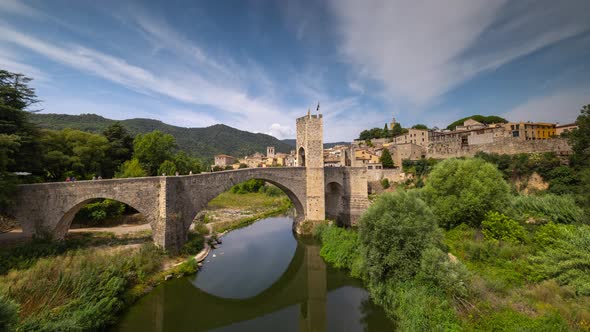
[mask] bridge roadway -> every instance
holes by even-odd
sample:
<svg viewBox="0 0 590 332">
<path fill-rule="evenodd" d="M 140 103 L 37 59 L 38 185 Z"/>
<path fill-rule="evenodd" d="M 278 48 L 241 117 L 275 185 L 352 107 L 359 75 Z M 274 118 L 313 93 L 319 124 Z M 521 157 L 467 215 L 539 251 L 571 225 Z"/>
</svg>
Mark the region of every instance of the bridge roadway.
<svg viewBox="0 0 590 332">
<path fill-rule="evenodd" d="M 170 251 L 178 251 L 186 241 L 189 228 L 198 212 L 207 206 L 208 202 L 235 185 L 251 179 L 261 179 L 282 189 L 293 203 L 296 213 L 295 224 L 305 220 L 308 207 L 306 175 L 310 167 L 281 167 L 279 168 L 252 168 L 182 176 L 166 176 L 86 181 L 31 184 L 19 186 L 16 199 L 17 203 L 13 212 L 26 235 L 41 234 L 49 234 L 55 239 L 61 239 L 65 237 L 76 214 L 83 206 L 96 199 L 103 198 L 116 200 L 131 206 L 142 214 L 151 225 L 154 243 Z M 331 167 L 324 168 L 325 198 L 326 217 L 338 220 L 343 223 L 352 225 L 368 205 L 366 168 Z"/>
</svg>

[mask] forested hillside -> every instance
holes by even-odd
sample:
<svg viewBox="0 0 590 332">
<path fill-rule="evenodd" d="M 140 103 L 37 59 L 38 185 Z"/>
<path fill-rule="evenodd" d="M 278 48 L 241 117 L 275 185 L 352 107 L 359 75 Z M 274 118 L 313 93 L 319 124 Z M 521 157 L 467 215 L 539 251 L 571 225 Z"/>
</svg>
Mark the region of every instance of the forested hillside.
<svg viewBox="0 0 590 332">
<path fill-rule="evenodd" d="M 225 125 L 219 124 L 204 128 L 186 128 L 169 125 L 157 120 L 147 119 L 129 119 L 118 121 L 133 135 L 159 130 L 164 133 L 171 134 L 175 138 L 179 148 L 194 156 L 207 160 L 212 160 L 215 154 L 227 154 L 239 157 L 251 154 L 257 151 L 265 154 L 267 146 L 275 146 L 277 152 L 283 152 L 287 153 L 293 148 L 288 144 L 269 135 L 242 131 Z M 31 114 L 31 121 L 43 128 L 60 130 L 67 128 L 77 129 L 94 133 L 99 133 L 117 121 L 92 114 L 73 115 L 57 114 Z"/>
</svg>

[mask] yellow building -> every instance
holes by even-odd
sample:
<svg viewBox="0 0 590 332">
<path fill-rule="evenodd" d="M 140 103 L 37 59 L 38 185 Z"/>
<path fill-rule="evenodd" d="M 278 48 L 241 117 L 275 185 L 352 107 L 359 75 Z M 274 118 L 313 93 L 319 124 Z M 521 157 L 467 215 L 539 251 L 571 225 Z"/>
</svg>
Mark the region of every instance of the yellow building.
<svg viewBox="0 0 590 332">
<path fill-rule="evenodd" d="M 556 124 L 552 123 L 534 122 L 510 122 L 505 124 L 505 127 L 510 137 L 516 137 L 525 140 L 542 140 L 551 138 L 557 135 Z"/>
</svg>

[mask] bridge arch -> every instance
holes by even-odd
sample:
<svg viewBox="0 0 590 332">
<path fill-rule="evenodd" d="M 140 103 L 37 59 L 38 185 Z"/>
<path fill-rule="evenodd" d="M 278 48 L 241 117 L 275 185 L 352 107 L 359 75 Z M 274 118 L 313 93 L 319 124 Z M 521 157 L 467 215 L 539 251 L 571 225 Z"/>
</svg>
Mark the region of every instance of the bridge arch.
<svg viewBox="0 0 590 332">
<path fill-rule="evenodd" d="M 338 223 L 343 223 L 342 214 L 345 209 L 345 191 L 343 185 L 338 182 L 334 181 L 325 184 L 325 207 L 326 217 L 334 220 Z"/>
<path fill-rule="evenodd" d="M 77 213 L 86 205 L 98 199 L 110 199 L 127 205 L 138 211 L 146 220 L 150 225 L 153 232 L 155 218 L 151 215 L 150 211 L 142 207 L 135 202 L 126 198 L 112 196 L 110 197 L 102 197 L 103 195 L 89 195 L 98 197 L 89 197 L 80 198 L 80 202 L 72 201 L 69 206 L 64 206 L 64 213 L 57 223 L 53 232 L 53 236 L 57 239 L 63 239 L 68 232 Z"/>
<path fill-rule="evenodd" d="M 187 216 L 182 219 L 182 238 L 178 239 L 182 242 L 186 239 L 190 226 L 198 213 L 205 208 L 210 201 L 222 193 L 229 190 L 234 186 L 252 179 L 259 179 L 274 185 L 283 191 L 288 197 L 293 204 L 296 213 L 295 224 L 305 218 L 306 191 L 305 182 L 305 168 L 248 168 L 243 169 L 210 173 L 179 177 L 181 182 L 183 201 L 181 209 L 183 210 L 182 216 Z"/>
</svg>

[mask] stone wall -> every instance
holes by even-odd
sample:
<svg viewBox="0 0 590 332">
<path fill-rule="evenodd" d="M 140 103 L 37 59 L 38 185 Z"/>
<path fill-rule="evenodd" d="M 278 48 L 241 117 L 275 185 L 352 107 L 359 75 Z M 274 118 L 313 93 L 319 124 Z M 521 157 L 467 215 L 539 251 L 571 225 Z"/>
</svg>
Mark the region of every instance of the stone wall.
<svg viewBox="0 0 590 332">
<path fill-rule="evenodd" d="M 487 143 L 462 146 L 460 141 L 452 141 L 432 143 L 429 146 L 427 158 L 443 159 L 455 157 L 465 157 L 474 156 L 477 152 L 481 152 L 512 155 L 522 153 L 533 153 L 554 152 L 559 155 L 567 155 L 571 154 L 571 148 L 566 139 L 559 138 L 543 140 L 522 140 L 517 138 L 505 137 L 495 137 L 492 143 Z"/>
</svg>

